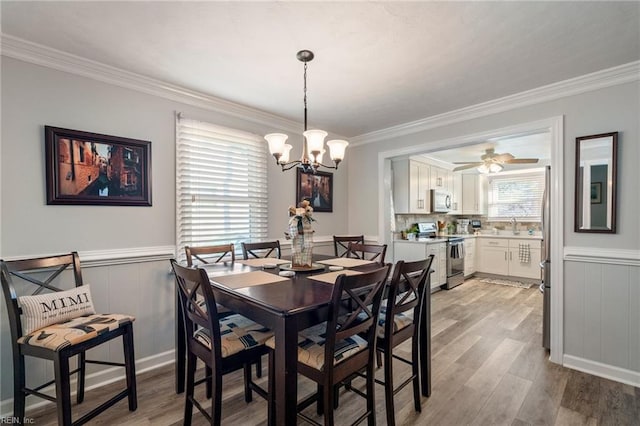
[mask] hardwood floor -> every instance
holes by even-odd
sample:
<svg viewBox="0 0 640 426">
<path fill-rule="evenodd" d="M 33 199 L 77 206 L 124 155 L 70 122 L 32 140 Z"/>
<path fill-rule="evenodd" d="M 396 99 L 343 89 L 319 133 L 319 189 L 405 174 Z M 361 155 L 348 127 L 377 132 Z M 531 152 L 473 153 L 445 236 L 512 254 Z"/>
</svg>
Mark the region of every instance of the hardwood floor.
<svg viewBox="0 0 640 426">
<path fill-rule="evenodd" d="M 433 293 L 432 306 L 433 374 L 432 397 L 423 399 L 421 414 L 414 412 L 410 386 L 396 396 L 396 424 L 401 425 L 431 424 L 443 425 L 640 425 L 640 389 L 558 366 L 547 361 L 548 354 L 541 346 L 541 313 L 542 297 L 537 288 L 523 289 L 470 280 L 452 290 Z M 172 365 L 138 376 L 138 411 L 130 413 L 125 402 L 121 402 L 94 420 L 90 424 L 165 425 L 182 425 L 184 397 L 174 393 Z M 253 403 L 245 404 L 243 396 L 242 374 L 238 372 L 224 377 L 223 425 L 265 425 L 267 412 L 266 402 L 255 395 Z M 364 407 L 364 401 L 352 392 L 341 394 L 337 417 L 340 424 L 349 424 Z M 106 399 L 106 394 L 123 385 L 119 383 L 88 392 L 84 403 L 74 409 L 74 418 L 92 408 L 91 404 Z M 56 425 L 55 408 L 49 406 L 36 412 L 26 412 L 39 425 Z M 384 394 L 381 386 L 376 386 L 377 424 L 385 424 Z M 310 383 L 301 378 L 299 382 L 299 397 L 314 389 Z M 401 380 L 409 369 L 397 362 L 393 367 Z M 207 424 L 199 413 L 194 413 L 194 425 Z M 200 400 L 204 402 L 204 389 L 199 389 Z M 314 414 L 316 408 L 310 407 L 306 412 Z M 266 387 L 265 377 L 257 381 Z M 410 350 L 406 344 L 400 350 Z"/>
</svg>

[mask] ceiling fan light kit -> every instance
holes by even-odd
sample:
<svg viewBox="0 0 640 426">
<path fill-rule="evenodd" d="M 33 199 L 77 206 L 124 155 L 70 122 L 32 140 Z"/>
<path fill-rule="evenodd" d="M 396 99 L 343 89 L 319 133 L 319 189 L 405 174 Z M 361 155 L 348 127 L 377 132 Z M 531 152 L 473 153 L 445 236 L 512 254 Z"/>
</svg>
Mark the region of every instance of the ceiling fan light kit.
<svg viewBox="0 0 640 426">
<path fill-rule="evenodd" d="M 334 166 L 322 164 L 323 155 L 326 151 L 324 147 L 324 139 L 327 137 L 328 133 L 322 130 L 315 129 L 311 130 L 307 130 L 307 63 L 313 60 L 314 56 L 313 52 L 306 50 L 301 50 L 296 55 L 297 59 L 304 63 L 304 129 L 303 136 L 302 155 L 299 160 L 290 161 L 290 152 L 293 146 L 286 143 L 288 136 L 282 133 L 273 133 L 263 136 L 268 143 L 270 153 L 274 156 L 276 163 L 280 165 L 283 171 L 289 170 L 295 167 L 299 167 L 305 172 L 310 172 L 314 173 L 321 167 L 332 169 L 337 169 L 340 162 L 344 159 L 346 147 L 348 146 L 348 142 L 344 140 L 331 140 L 326 143 L 329 149 L 329 154 Z"/>
<path fill-rule="evenodd" d="M 477 171 L 484 174 L 493 173 L 497 173 L 503 170 L 505 164 L 521 164 L 536 163 L 540 160 L 536 158 L 529 158 L 517 159 L 511 153 L 496 154 L 493 148 L 488 148 L 480 158 L 481 162 L 456 162 L 453 164 L 462 164 L 462 165 L 453 169 L 453 171 L 459 171 L 477 167 Z"/>
</svg>

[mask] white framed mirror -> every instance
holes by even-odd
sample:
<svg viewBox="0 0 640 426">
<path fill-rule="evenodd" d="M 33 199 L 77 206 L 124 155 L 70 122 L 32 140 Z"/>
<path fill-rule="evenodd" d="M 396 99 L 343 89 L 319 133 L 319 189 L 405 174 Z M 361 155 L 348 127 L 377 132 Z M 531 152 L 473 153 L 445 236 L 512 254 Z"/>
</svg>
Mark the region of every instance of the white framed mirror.
<svg viewBox="0 0 640 426">
<path fill-rule="evenodd" d="M 611 133 L 584 136 L 576 138 L 576 170 L 575 193 L 575 232 L 604 233 L 616 233 L 616 186 L 617 164 L 617 140 L 618 132 Z"/>
</svg>

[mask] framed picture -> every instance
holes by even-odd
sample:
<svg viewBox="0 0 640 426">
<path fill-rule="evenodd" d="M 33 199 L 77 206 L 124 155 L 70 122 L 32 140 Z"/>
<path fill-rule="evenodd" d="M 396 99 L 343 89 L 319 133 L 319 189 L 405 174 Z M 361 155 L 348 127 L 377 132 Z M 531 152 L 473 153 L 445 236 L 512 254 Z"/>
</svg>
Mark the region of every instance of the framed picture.
<svg viewBox="0 0 640 426">
<path fill-rule="evenodd" d="M 305 173 L 299 167 L 297 171 L 296 196 L 296 204 L 305 199 L 309 201 L 315 212 L 333 212 L 333 174 L 328 172 Z"/>
<path fill-rule="evenodd" d="M 591 204 L 598 204 L 602 203 L 601 192 L 602 194 L 602 184 L 601 182 L 597 182 L 595 183 L 591 183 L 590 186 L 590 196 Z"/>
<path fill-rule="evenodd" d="M 47 205 L 106 205 L 129 206 L 151 206 L 151 142 L 47 126 L 45 127 L 46 181 Z"/>
</svg>

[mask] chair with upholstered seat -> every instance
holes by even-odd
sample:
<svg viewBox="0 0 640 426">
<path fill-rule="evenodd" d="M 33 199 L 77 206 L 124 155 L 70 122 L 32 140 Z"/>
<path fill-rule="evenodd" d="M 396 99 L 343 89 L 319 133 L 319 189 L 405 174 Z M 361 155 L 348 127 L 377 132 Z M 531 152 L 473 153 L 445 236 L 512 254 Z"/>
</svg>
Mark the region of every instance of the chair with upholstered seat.
<svg viewBox="0 0 640 426">
<path fill-rule="evenodd" d="M 279 259 L 281 258 L 281 250 L 279 240 L 266 242 L 248 243 L 241 243 L 243 255 L 243 259 L 246 260 L 250 258 L 258 258 L 275 257 Z"/>
<path fill-rule="evenodd" d="M 122 399 L 127 398 L 129 411 L 137 410 L 137 399 L 133 331 L 134 316 L 119 314 L 95 314 L 89 286 L 83 284 L 79 257 L 76 251 L 68 254 L 31 259 L 8 261 L 0 261 L 2 287 L 7 307 L 13 357 L 13 380 L 14 384 L 13 405 L 15 421 L 24 422 L 26 396 L 33 395 L 57 403 L 58 425 L 84 424 Z M 72 423 L 70 374 L 77 374 L 77 404 L 84 401 L 86 363 L 125 367 L 127 388 Z M 26 356 L 53 361 L 54 380 L 35 387 L 26 387 L 25 360 Z M 123 338 L 124 363 L 118 363 L 86 359 L 86 351 L 119 337 Z M 55 396 L 44 394 L 41 390 L 55 383 Z M 36 285 L 36 289 L 31 295 L 17 296 L 26 293 L 26 285 Z M 70 371 L 70 359 L 77 356 L 78 367 Z M 74 288 L 62 290 L 64 282 L 72 283 Z M 3 366 L 3 374 L 8 372 Z"/>
<path fill-rule="evenodd" d="M 375 270 L 355 275 L 342 274 L 338 276 L 333 286 L 327 321 L 301 331 L 298 337 L 298 354 L 297 371 L 317 384 L 318 391 L 298 403 L 298 416 L 311 424 L 319 424 L 301 411 L 314 403 L 318 403 L 318 410 L 323 412 L 325 425 L 334 425 L 335 394 L 340 383 L 350 379 L 362 371 L 366 371 L 366 393 L 354 388 L 353 391 L 366 399 L 366 410 L 355 423 L 359 423 L 367 417 L 369 425 L 375 424 L 375 407 L 374 380 L 376 331 L 382 293 L 390 270 L 390 264 Z M 271 349 L 269 356 L 270 413 L 274 412 L 274 386 L 273 373 L 275 366 L 274 353 Z M 275 341 L 272 337 L 266 343 L 272 350 L 275 346 Z"/>
<path fill-rule="evenodd" d="M 335 236 L 334 234 L 333 238 L 335 257 L 345 257 L 348 252 L 348 245 L 350 242 L 364 244 L 364 235 L 352 236 Z"/>
<path fill-rule="evenodd" d="M 180 266 L 175 260 L 170 260 L 175 275 L 177 290 L 180 299 L 187 343 L 187 363 L 184 422 L 185 426 L 191 424 L 194 405 L 213 425 L 221 425 L 222 393 L 222 376 L 230 372 L 243 369 L 245 382 L 244 389 L 246 402 L 252 402 L 252 390 L 267 399 L 267 393 L 251 380 L 250 364 L 255 363 L 268 350 L 263 343 L 274 334 L 270 330 L 238 314 L 231 315 L 220 319 L 217 314 L 217 306 L 207 273 L 203 269 Z M 204 382 L 212 388 L 206 392 L 212 394 L 211 409 L 209 413 L 194 397 L 195 386 Z M 197 359 L 204 362 L 207 374 L 201 380 L 195 381 Z M 200 301 L 202 297 L 206 303 L 203 307 Z"/>
<path fill-rule="evenodd" d="M 430 279 L 430 270 L 434 255 L 430 255 L 427 259 L 411 262 L 397 261 L 388 288 L 387 300 L 383 300 L 379 316 L 377 350 L 383 354 L 384 360 L 384 381 L 375 380 L 378 383 L 384 385 L 387 420 L 387 425 L 393 426 L 395 422 L 394 409 L 394 396 L 408 384 L 413 383 L 414 408 L 417 412 L 421 412 L 421 405 L 419 383 L 419 345 L 420 319 L 424 314 L 423 309 L 427 309 L 427 305 Z M 412 374 L 402 383 L 394 388 L 393 362 L 394 358 L 412 366 Z M 411 338 L 411 359 L 408 360 L 393 353 L 393 349 Z"/>
<path fill-rule="evenodd" d="M 229 261 L 234 262 L 235 260 L 234 244 L 227 244 L 208 246 L 185 246 L 187 266 L 193 266 L 196 260 L 201 264 L 205 264 L 218 263 L 222 261 Z"/>
<path fill-rule="evenodd" d="M 374 261 L 382 265 L 384 264 L 387 246 L 386 244 L 371 244 L 349 243 L 347 252 L 345 257 L 350 258 L 369 260 Z"/>
</svg>

